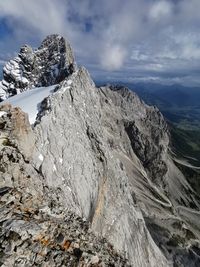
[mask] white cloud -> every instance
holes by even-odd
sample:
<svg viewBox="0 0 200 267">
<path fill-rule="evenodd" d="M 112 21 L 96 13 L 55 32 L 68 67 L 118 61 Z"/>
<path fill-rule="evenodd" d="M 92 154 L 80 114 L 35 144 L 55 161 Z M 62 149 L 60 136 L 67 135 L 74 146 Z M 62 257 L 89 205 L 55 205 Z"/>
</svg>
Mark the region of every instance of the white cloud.
<svg viewBox="0 0 200 267">
<path fill-rule="evenodd" d="M 198 33 L 192 34 L 194 33 L 184 33 L 186 34 L 180 33 L 182 34 L 178 34 L 172 39 L 174 39 L 174 43 L 178 45 L 178 51 L 176 52 L 177 56 L 177 57 L 188 60 L 200 60 L 200 34 Z"/>
<path fill-rule="evenodd" d="M 32 1 L 20 0 L 17 1 L 13 0 L 8 0 L 4 1 L 0 1 L 0 16 L 10 16 L 14 32 L 20 29 L 16 29 L 21 25 L 25 30 L 25 35 L 28 30 L 37 31 L 37 34 L 41 35 L 45 35 L 53 32 L 63 33 L 69 31 L 65 27 L 65 17 L 67 13 L 67 6 L 66 1 L 62 0 L 55 1 L 53 0 L 36 0 Z"/>
<path fill-rule="evenodd" d="M 107 70 L 116 70 L 120 69 L 123 65 L 126 55 L 126 51 L 121 47 L 117 45 L 109 45 L 105 47 L 103 52 L 101 55 L 101 63 L 102 67 L 106 69 Z"/>
<path fill-rule="evenodd" d="M 151 18 L 158 21 L 159 20 L 164 19 L 162 18 L 168 17 L 172 14 L 173 6 L 174 5 L 170 2 L 165 0 L 161 0 L 163 1 L 159 1 L 155 2 L 150 9 L 149 13 L 150 17 Z"/>
<path fill-rule="evenodd" d="M 102 71 L 103 67 L 108 73 L 116 78 L 120 71 L 123 73 L 127 72 L 131 75 L 139 74 L 146 75 L 151 71 L 160 75 L 161 72 L 167 75 L 171 70 L 175 72 L 197 72 L 200 68 L 200 38 L 199 31 L 200 25 L 199 16 L 200 0 L 183 0 L 179 1 L 167 0 L 96 0 L 36 0 L 32 1 L 22 0 L 2 0 L 0 3 L 0 18 L 5 18 L 11 30 L 8 36 L 0 39 L 0 51 L 6 54 L 13 51 L 17 51 L 24 42 L 37 46 L 47 34 L 56 33 L 60 33 L 70 40 L 75 51 L 78 62 L 88 66 L 95 75 Z"/>
<path fill-rule="evenodd" d="M 145 0 L 138 0 L 132 1 L 128 0 L 125 4 L 118 0 L 111 0 L 93 1 L 88 0 L 82 1 L 77 0 L 73 1 L 65 0 L 33 0 L 35 1 L 20 0 L 16 1 L 12 0 L 0 1 L 0 17 L 8 16 L 10 25 L 13 29 L 15 39 L 23 41 L 27 39 L 32 39 L 34 35 L 36 39 L 43 39 L 47 34 L 56 33 L 62 34 L 70 40 L 78 53 L 79 56 L 85 59 L 92 56 L 95 57 L 91 60 L 101 60 L 98 62 L 109 70 L 115 70 L 122 67 L 128 53 L 127 48 L 130 42 L 138 33 L 141 18 L 140 14 L 145 12 L 145 8 L 141 9 L 141 5 Z M 87 20 L 91 21 L 92 29 L 90 32 L 85 32 L 85 27 L 84 22 Z M 105 55 L 104 61 L 98 54 Z"/>
</svg>

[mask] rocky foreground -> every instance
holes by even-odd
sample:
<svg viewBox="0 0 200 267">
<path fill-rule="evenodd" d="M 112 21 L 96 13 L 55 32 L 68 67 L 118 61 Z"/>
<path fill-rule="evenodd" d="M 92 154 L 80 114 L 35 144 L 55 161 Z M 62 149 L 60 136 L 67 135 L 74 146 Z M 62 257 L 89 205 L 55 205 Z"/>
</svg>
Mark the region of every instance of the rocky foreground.
<svg viewBox="0 0 200 267">
<path fill-rule="evenodd" d="M 53 35 L 46 38 L 40 48 L 34 52 L 31 48 L 22 49 L 18 57 L 13 61 L 19 63 L 17 68 L 21 77 L 28 80 L 24 83 L 15 75 L 16 63 L 9 62 L 4 69 L 4 79 L 1 83 L 1 98 L 5 99 L 12 95 L 18 94 L 25 90 L 32 90 L 36 87 L 57 84 L 54 91 L 38 105 L 38 114 L 34 125 L 30 125 L 27 115 L 19 108 L 14 108 L 2 101 L 0 111 L 0 232 L 0 260 L 3 266 L 132 266 L 137 267 L 200 266 L 200 237 L 199 214 L 200 200 L 188 181 L 174 163 L 170 147 L 170 136 L 166 122 L 157 108 L 148 106 L 134 93 L 123 87 L 106 87 L 96 88 L 85 68 L 76 66 L 69 44 L 61 36 Z M 35 57 L 37 64 L 33 63 Z"/>
</svg>

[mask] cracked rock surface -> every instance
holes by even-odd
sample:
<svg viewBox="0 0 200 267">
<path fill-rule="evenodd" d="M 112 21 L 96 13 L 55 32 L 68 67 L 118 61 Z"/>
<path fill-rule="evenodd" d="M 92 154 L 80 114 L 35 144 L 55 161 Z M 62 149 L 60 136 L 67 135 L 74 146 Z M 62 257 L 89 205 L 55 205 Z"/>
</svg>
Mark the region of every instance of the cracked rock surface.
<svg viewBox="0 0 200 267">
<path fill-rule="evenodd" d="M 31 128 L 25 115 L 21 110 L 7 105 L 1 107 L 0 128 L 1 137 L 0 164 L 1 186 L 0 190 L 1 202 L 1 245 L 0 250 L 3 266 L 13 266 L 14 261 L 17 266 L 53 266 L 123 266 L 146 267 L 188 266 L 195 267 L 200 265 L 200 239 L 199 214 L 200 201 L 194 189 L 174 163 L 170 150 L 170 135 L 166 122 L 157 108 L 146 105 L 137 95 L 126 88 L 109 86 L 97 88 L 84 67 L 76 68 L 60 82 L 55 92 L 42 101 L 35 125 Z"/>
<path fill-rule="evenodd" d="M 9 267 L 14 266 L 79 266 L 83 267 L 102 266 L 130 266 L 125 258 L 125 255 L 121 256 L 105 238 L 99 237 L 93 234 L 88 221 L 78 216 L 67 208 L 59 203 L 59 196 L 61 189 L 54 190 L 48 187 L 40 171 L 34 168 L 31 163 L 27 158 L 29 151 L 24 149 L 20 146 L 21 138 L 26 136 L 32 144 L 31 137 L 33 133 L 27 120 L 23 120 L 23 125 L 24 135 L 12 135 L 9 131 L 12 129 L 20 130 L 17 125 L 22 118 L 27 116 L 19 109 L 12 109 L 11 106 L 3 106 L 4 114 L 1 119 L 1 136 L 4 136 L 1 144 L 0 159 L 0 237 L 0 262 L 1 266 Z M 11 118 L 17 112 L 18 116 L 15 122 Z"/>
</svg>

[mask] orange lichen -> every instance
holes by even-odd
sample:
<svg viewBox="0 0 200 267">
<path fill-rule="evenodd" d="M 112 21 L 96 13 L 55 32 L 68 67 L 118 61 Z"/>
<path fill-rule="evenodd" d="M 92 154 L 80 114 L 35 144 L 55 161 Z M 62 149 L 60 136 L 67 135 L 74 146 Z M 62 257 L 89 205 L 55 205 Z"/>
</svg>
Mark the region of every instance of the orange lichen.
<svg viewBox="0 0 200 267">
<path fill-rule="evenodd" d="M 65 240 L 62 245 L 61 247 L 65 250 L 68 250 L 71 244 L 72 243 L 68 240 Z"/>
<path fill-rule="evenodd" d="M 39 242 L 44 246 L 48 246 L 50 243 L 50 238 L 48 237 L 43 236 L 45 235 L 38 235 L 34 240 L 34 241 L 38 241 Z"/>
<path fill-rule="evenodd" d="M 41 240 L 41 244 L 45 246 L 48 246 L 50 244 L 50 240 L 48 238 L 44 238 Z"/>
<path fill-rule="evenodd" d="M 107 189 L 107 177 L 103 177 L 101 182 L 100 185 L 99 189 L 97 202 L 94 215 L 92 220 L 92 224 L 96 224 L 95 223 L 98 219 L 99 216 L 102 212 L 104 205 L 104 199 L 105 193 Z"/>
</svg>

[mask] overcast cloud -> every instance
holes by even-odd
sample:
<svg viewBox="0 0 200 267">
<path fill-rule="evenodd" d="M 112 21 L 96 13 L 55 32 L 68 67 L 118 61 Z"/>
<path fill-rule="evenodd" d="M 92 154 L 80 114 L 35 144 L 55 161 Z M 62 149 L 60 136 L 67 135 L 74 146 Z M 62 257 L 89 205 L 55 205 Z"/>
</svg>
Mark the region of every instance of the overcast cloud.
<svg viewBox="0 0 200 267">
<path fill-rule="evenodd" d="M 11 57 L 13 52 L 17 52 L 23 43 L 30 43 L 36 48 L 45 36 L 52 33 L 58 33 L 63 35 L 70 40 L 73 46 L 78 63 L 87 66 L 93 76 L 97 79 L 139 81 L 160 81 L 164 83 L 172 83 L 176 82 L 191 85 L 200 84 L 200 16 L 199 12 L 200 8 L 200 0 L 107 0 L 19 0 L 0 0 L 0 64 L 5 60 Z"/>
</svg>

